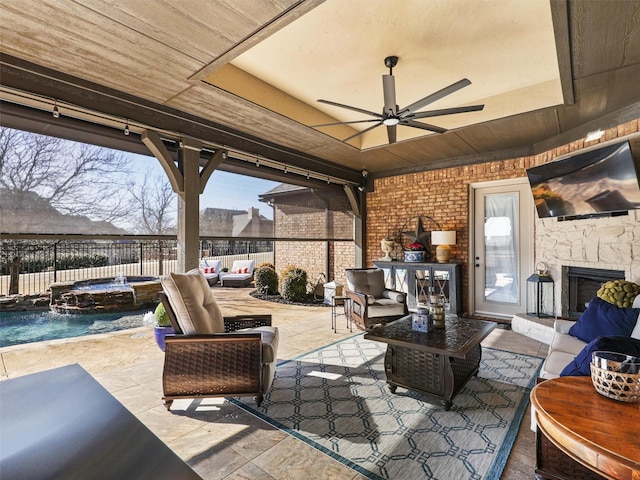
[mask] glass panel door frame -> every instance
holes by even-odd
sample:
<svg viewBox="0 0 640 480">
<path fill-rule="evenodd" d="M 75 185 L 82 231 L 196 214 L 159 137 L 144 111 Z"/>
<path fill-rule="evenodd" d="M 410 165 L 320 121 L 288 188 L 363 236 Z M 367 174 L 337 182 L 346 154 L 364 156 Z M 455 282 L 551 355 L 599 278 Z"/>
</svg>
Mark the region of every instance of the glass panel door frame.
<svg viewBox="0 0 640 480">
<path fill-rule="evenodd" d="M 526 177 L 521 178 L 484 182 L 470 183 L 469 206 L 469 258 L 468 269 L 469 289 L 468 293 L 470 313 L 490 317 L 509 319 L 516 313 L 524 313 L 526 308 L 526 279 L 533 270 L 534 262 L 535 228 L 535 219 L 533 199 L 528 181 Z M 476 294 L 477 289 L 484 289 L 484 282 L 479 282 L 477 275 L 482 271 L 482 264 L 478 267 L 479 262 L 484 262 L 484 244 L 479 245 L 479 238 L 484 237 L 484 217 L 476 214 L 478 198 L 483 199 L 485 195 L 490 195 L 511 192 L 519 192 L 518 225 L 518 243 L 519 253 L 518 280 L 519 286 L 518 290 L 519 300 L 517 304 L 507 305 L 496 302 L 496 305 L 479 304 Z"/>
</svg>

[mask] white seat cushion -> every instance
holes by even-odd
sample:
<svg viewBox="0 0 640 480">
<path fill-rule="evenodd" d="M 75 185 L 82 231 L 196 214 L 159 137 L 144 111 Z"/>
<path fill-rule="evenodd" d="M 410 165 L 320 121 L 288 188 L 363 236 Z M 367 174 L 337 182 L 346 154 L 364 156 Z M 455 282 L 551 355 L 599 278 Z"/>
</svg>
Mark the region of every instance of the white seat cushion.
<svg viewBox="0 0 640 480">
<path fill-rule="evenodd" d="M 550 347 L 550 351 L 559 351 L 571 354 L 575 356 L 583 349 L 586 344 L 587 343 L 582 341 L 577 338 L 567 334 L 555 334 Z"/>
<path fill-rule="evenodd" d="M 543 364 L 540 372 L 540 376 L 546 379 L 557 378 L 565 367 L 575 359 L 575 354 L 559 351 L 552 351 L 547 357 Z"/>
<path fill-rule="evenodd" d="M 203 274 L 205 278 L 210 278 L 217 277 L 220 273 L 222 266 L 222 261 L 220 260 L 203 259 L 200 263 L 200 270 Z"/>
</svg>

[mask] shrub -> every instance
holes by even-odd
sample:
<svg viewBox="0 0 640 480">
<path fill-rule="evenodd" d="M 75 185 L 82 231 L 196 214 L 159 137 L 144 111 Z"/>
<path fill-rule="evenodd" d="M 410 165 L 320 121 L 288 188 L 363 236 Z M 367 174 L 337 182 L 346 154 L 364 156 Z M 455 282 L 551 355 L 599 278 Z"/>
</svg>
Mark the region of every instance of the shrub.
<svg viewBox="0 0 640 480">
<path fill-rule="evenodd" d="M 266 295 L 274 295 L 278 293 L 278 275 L 277 273 L 271 264 L 262 264 L 254 271 L 254 283 L 259 294 Z"/>
<path fill-rule="evenodd" d="M 259 264 L 257 268 L 268 267 L 274 270 L 275 270 L 275 265 L 269 262 L 264 262 L 260 264 Z"/>
<path fill-rule="evenodd" d="M 281 274 L 281 295 L 285 300 L 293 302 L 305 302 L 307 299 L 307 273 L 303 269 L 293 266 L 287 266 Z"/>
<path fill-rule="evenodd" d="M 159 303 L 156 308 L 154 314 L 155 321 L 157 326 L 164 327 L 171 326 L 169 318 L 164 307 L 163 303 Z"/>
<path fill-rule="evenodd" d="M 75 256 L 64 256 L 57 259 L 57 269 L 60 270 L 106 266 L 109 264 L 108 257 L 104 255 L 100 255 L 94 254 L 95 255 Z"/>
</svg>

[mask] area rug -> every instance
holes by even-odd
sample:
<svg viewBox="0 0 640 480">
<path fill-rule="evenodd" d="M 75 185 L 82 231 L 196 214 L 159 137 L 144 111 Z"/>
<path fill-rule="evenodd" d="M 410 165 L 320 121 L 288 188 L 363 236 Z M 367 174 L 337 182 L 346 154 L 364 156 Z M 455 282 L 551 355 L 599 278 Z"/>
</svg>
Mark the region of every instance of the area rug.
<svg viewBox="0 0 640 480">
<path fill-rule="evenodd" d="M 478 376 L 472 378 L 455 398 L 450 411 L 413 392 L 400 388 L 393 394 L 388 391 L 383 364 L 386 344 L 365 340 L 360 334 L 322 348 L 278 365 L 272 388 L 258 409 L 251 399 L 231 399 L 234 403 L 350 467 L 369 479 L 404 479 L 423 478 L 449 480 L 476 479 L 498 479 L 503 471 L 528 403 L 528 397 L 542 362 L 539 358 L 484 347 Z"/>
</svg>

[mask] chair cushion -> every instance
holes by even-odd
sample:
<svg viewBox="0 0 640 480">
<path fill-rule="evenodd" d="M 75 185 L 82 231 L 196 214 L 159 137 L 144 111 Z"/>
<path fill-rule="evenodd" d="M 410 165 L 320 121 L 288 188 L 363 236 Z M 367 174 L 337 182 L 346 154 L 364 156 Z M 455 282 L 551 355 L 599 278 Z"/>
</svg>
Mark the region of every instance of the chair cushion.
<svg viewBox="0 0 640 480">
<path fill-rule="evenodd" d="M 224 333 L 224 322 L 222 314 L 214 298 L 210 287 L 199 269 L 194 269 L 184 274 L 173 273 L 161 279 L 164 290 L 173 308 L 184 335 Z"/>
<path fill-rule="evenodd" d="M 277 327 L 269 326 L 263 326 L 259 327 L 236 330 L 239 332 L 261 332 L 262 352 L 262 359 L 263 363 L 270 363 L 275 361 L 277 357 L 277 353 L 279 342 L 279 333 Z"/>
<path fill-rule="evenodd" d="M 347 279 L 351 290 L 372 296 L 379 299 L 385 289 L 384 272 L 380 269 L 354 269 L 346 271 Z"/>
<path fill-rule="evenodd" d="M 220 273 L 222 261 L 220 260 L 203 259 L 200 263 L 200 270 L 205 276 L 205 278 L 216 275 Z"/>
<path fill-rule="evenodd" d="M 575 355 L 566 352 L 556 351 L 552 351 L 546 358 L 541 368 L 540 377 L 547 379 L 557 378 L 565 367 L 567 365 L 572 362 L 575 357 Z"/>
<path fill-rule="evenodd" d="M 576 323 L 569 329 L 569 334 L 586 342 L 590 342 L 600 336 L 611 336 L 615 335 L 630 336 L 637 322 L 640 315 L 640 309 L 632 308 L 621 308 L 595 296 L 589 303 L 588 307 L 582 314 Z"/>
<path fill-rule="evenodd" d="M 575 356 L 583 349 L 587 342 L 582 341 L 577 338 L 567 334 L 562 334 L 556 333 L 552 339 L 550 347 L 550 351 L 559 351 L 569 353 Z"/>
<path fill-rule="evenodd" d="M 232 274 L 243 274 L 253 276 L 255 261 L 253 260 L 235 260 L 232 265 L 230 272 Z"/>
<path fill-rule="evenodd" d="M 399 303 L 393 300 L 385 299 L 379 299 L 374 303 L 368 306 L 368 317 L 371 318 L 379 317 L 396 316 L 401 316 L 405 314 L 404 303 Z"/>
<path fill-rule="evenodd" d="M 610 351 L 640 357 L 640 340 L 624 336 L 605 336 L 597 338 L 585 346 L 581 352 L 561 371 L 560 376 L 591 376 L 590 365 L 592 358 L 592 353 L 596 351 Z"/>
<path fill-rule="evenodd" d="M 405 295 L 404 293 L 392 290 L 384 290 L 382 296 L 384 298 L 386 298 L 394 301 L 398 303 L 404 303 Z"/>
</svg>

